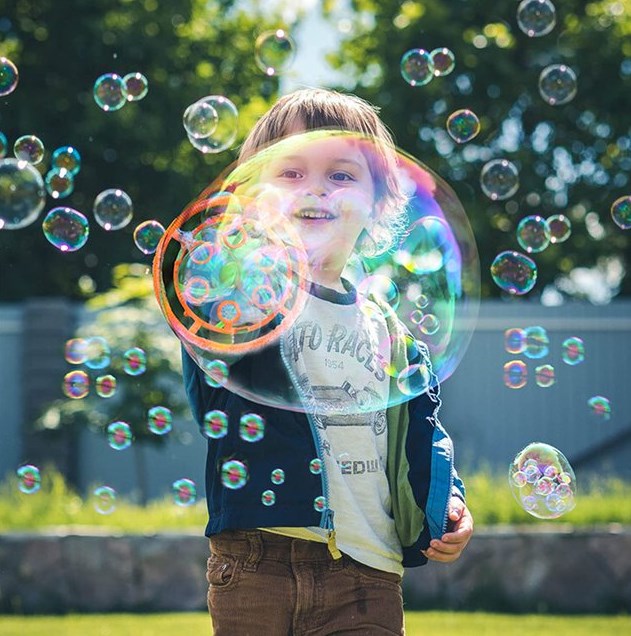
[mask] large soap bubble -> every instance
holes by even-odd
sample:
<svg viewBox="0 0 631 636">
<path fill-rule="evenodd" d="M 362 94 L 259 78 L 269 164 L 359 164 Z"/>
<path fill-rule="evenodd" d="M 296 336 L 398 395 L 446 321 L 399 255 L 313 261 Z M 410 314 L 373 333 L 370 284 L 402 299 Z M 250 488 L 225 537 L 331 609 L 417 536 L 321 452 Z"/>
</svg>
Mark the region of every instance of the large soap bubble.
<svg viewBox="0 0 631 636">
<path fill-rule="evenodd" d="M 184 118 L 184 122 L 190 144 L 203 153 L 218 153 L 232 147 L 237 135 L 238 111 L 233 102 L 225 96 L 213 95 L 202 98 L 187 108 Z"/>
<path fill-rule="evenodd" d="M 13 92 L 17 86 L 19 79 L 19 73 L 17 68 L 11 60 L 5 57 L 0 57 L 0 96 L 5 96 Z"/>
<path fill-rule="evenodd" d="M 18 229 L 28 226 L 36 220 L 44 206 L 46 193 L 44 183 L 39 172 L 27 162 L 10 158 L 0 160 L 0 229 Z"/>
<path fill-rule="evenodd" d="M 154 257 L 154 281 L 159 302 L 167 320 L 197 364 L 206 372 L 209 386 L 223 386 L 256 402 L 300 411 L 324 404 L 329 411 L 321 416 L 322 426 L 335 425 L 337 412 L 356 413 L 378 431 L 384 423 L 375 415 L 384 400 L 391 404 L 404 401 L 451 375 L 463 356 L 472 333 L 479 302 L 479 263 L 474 237 L 459 199 L 444 181 L 412 157 L 354 133 L 320 130 L 291 136 L 250 157 L 221 176 L 168 227 Z M 340 386 L 330 386 L 307 373 L 313 350 L 325 354 L 325 376 L 338 368 L 341 374 Z M 418 352 L 427 347 L 433 367 Z M 321 312 L 332 307 L 330 321 Z"/>
<path fill-rule="evenodd" d="M 573 470 L 564 454 L 554 447 L 539 441 L 528 445 L 517 454 L 509 468 L 509 484 L 514 497 L 523 509 L 534 517 L 545 519 L 554 519 L 572 510 L 576 504 L 576 478 Z"/>
<path fill-rule="evenodd" d="M 285 71 L 290 67 L 294 60 L 296 55 L 296 47 L 293 38 L 285 31 L 281 29 L 273 31 L 267 31 L 259 35 L 255 43 L 255 60 L 258 66 L 269 76 L 276 75 Z"/>
<path fill-rule="evenodd" d="M 575 72 L 568 66 L 561 64 L 553 64 L 543 69 L 539 78 L 539 91 L 542 98 L 549 104 L 554 106 L 566 104 L 574 98 L 577 92 L 577 78 Z"/>
</svg>

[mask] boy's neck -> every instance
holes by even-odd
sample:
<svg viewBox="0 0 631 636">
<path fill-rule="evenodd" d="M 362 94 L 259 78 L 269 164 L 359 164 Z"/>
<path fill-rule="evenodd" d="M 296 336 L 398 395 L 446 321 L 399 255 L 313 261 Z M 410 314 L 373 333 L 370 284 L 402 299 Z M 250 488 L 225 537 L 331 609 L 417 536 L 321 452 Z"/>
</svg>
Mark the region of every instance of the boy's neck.
<svg viewBox="0 0 631 636">
<path fill-rule="evenodd" d="M 343 293 L 347 291 L 343 284 L 341 276 L 341 272 L 334 272 L 330 270 L 316 269 L 318 270 L 312 270 L 309 274 L 310 281 L 324 287 Z"/>
</svg>

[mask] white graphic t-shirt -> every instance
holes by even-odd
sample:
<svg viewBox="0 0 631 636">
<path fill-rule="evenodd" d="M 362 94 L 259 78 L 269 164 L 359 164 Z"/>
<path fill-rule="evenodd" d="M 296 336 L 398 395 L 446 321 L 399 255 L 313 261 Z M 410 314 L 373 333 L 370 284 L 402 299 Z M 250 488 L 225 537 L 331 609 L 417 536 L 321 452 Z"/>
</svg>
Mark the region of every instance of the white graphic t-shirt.
<svg viewBox="0 0 631 636">
<path fill-rule="evenodd" d="M 303 312 L 287 335 L 284 344 L 285 361 L 291 368 L 316 424 L 328 481 L 328 507 L 333 510 L 337 546 L 342 552 L 367 565 L 386 571 L 403 574 L 401 548 L 391 514 L 389 487 L 385 469 L 387 454 L 386 410 L 389 394 L 389 377 L 383 369 L 390 359 L 390 342 L 384 315 L 374 303 L 358 297 L 354 289 L 343 293 L 312 284 L 311 293 Z"/>
</svg>

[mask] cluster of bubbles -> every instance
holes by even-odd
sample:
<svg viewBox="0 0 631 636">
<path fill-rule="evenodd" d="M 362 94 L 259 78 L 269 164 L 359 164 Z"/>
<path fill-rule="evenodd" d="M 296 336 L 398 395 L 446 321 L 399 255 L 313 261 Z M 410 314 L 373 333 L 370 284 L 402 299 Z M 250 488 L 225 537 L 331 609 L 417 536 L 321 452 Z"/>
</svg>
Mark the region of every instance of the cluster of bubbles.
<svg viewBox="0 0 631 636">
<path fill-rule="evenodd" d="M 129 102 L 142 100 L 147 94 L 149 85 L 147 78 L 140 72 L 131 72 L 122 77 L 115 73 L 107 73 L 98 77 L 94 84 L 93 93 L 94 99 L 97 105 L 103 110 L 107 112 L 115 111 L 119 110 Z"/>
<path fill-rule="evenodd" d="M 223 95 L 209 95 L 198 100 L 187 107 L 183 115 L 183 125 L 191 144 L 202 153 L 219 153 L 232 146 L 237 136 L 238 110 L 232 101 Z"/>
<path fill-rule="evenodd" d="M 412 86 L 422 86 L 427 84 L 435 77 L 445 76 L 451 73 L 455 67 L 455 55 L 451 50 L 445 47 L 441 47 L 428 52 L 424 49 L 420 48 L 411 49 L 404 53 L 400 62 L 400 69 L 403 79 Z"/>
<path fill-rule="evenodd" d="M 574 471 L 563 453 L 554 447 L 540 442 L 534 442 L 522 449 L 515 457 L 509 468 L 508 476 L 511 492 L 521 507 L 532 516 L 542 519 L 555 519 L 572 510 L 576 504 L 575 499 L 577 491 Z"/>
<path fill-rule="evenodd" d="M 278 29 L 273 31 L 267 31 L 260 34 L 255 41 L 255 60 L 260 69 L 268 76 L 273 76 L 284 72 L 291 66 L 295 59 L 296 53 L 296 45 L 289 33 L 282 29 Z"/>
</svg>

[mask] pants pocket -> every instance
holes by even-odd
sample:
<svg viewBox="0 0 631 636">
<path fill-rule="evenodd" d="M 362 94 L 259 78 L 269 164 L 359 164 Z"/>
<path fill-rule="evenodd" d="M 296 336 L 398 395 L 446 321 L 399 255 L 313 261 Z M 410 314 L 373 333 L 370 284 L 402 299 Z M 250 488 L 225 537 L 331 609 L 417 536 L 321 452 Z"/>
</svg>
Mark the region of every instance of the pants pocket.
<svg viewBox="0 0 631 636">
<path fill-rule="evenodd" d="M 238 562 L 235 558 L 227 555 L 213 554 L 207 559 L 207 568 L 206 577 L 209 584 L 209 589 L 217 590 L 224 590 L 235 586 L 238 577 L 238 570 L 239 572 Z"/>
</svg>

